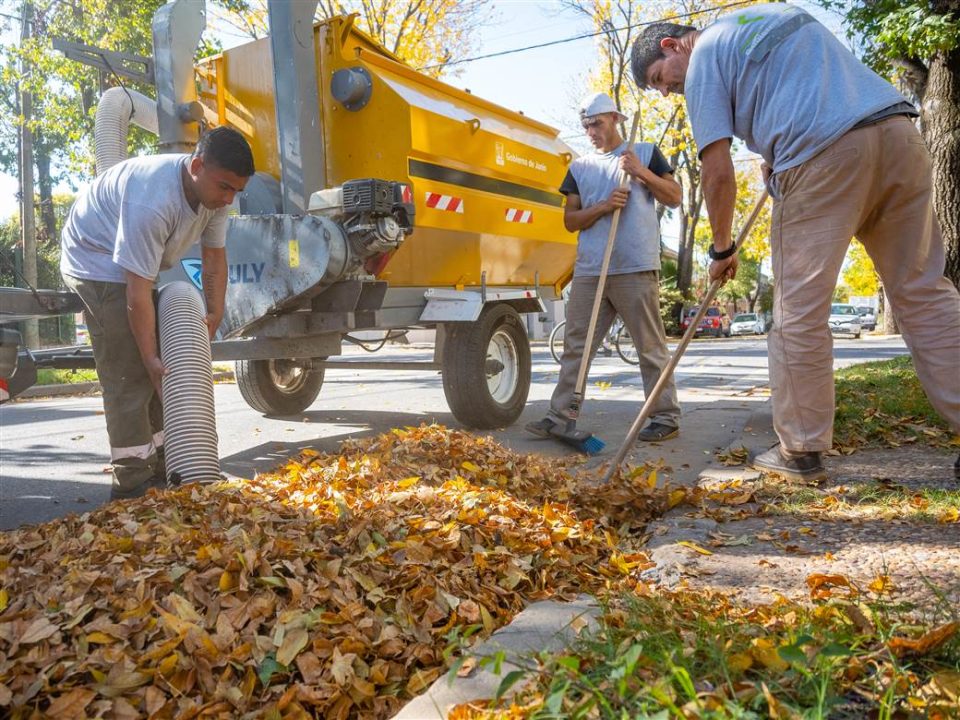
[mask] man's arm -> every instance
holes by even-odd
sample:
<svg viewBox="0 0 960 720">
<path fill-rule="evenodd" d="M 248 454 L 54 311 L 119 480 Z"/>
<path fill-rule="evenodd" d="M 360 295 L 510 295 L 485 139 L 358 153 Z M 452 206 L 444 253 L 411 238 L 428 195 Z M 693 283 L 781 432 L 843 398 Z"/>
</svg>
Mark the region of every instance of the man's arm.
<svg viewBox="0 0 960 720">
<path fill-rule="evenodd" d="M 161 378 L 168 373 L 159 356 L 157 338 L 156 311 L 153 300 L 154 281 L 126 270 L 126 297 L 128 321 L 143 362 L 158 395 L 161 395 Z"/>
<path fill-rule="evenodd" d="M 730 154 L 730 139 L 724 139 L 709 144 L 701 153 L 702 188 L 712 230 L 714 247 L 717 252 L 721 252 L 729 248 L 733 242 L 732 227 L 737 190 L 734 166 Z M 709 272 L 711 279 L 722 278 L 726 281 L 735 277 L 738 265 L 737 253 L 728 258 L 712 261 Z"/>
<path fill-rule="evenodd" d="M 210 338 L 213 339 L 222 319 L 225 307 L 225 292 L 227 284 L 227 264 L 225 247 L 202 247 L 202 284 L 207 313 L 205 318 Z"/>
<path fill-rule="evenodd" d="M 679 184 L 674 179 L 672 173 L 667 173 L 663 175 L 658 175 L 649 168 L 643 165 L 632 151 L 627 150 L 621 156 L 620 164 L 622 169 L 634 180 L 646 186 L 651 192 L 656 200 L 665 206 L 673 208 L 679 206 L 682 198 L 682 190 Z"/>
<path fill-rule="evenodd" d="M 600 218 L 618 208 L 623 208 L 626 204 L 629 194 L 628 190 L 615 189 L 606 200 L 582 209 L 580 195 L 571 193 L 567 195 L 567 199 L 564 211 L 564 227 L 571 232 L 576 232 L 590 227 Z"/>
</svg>

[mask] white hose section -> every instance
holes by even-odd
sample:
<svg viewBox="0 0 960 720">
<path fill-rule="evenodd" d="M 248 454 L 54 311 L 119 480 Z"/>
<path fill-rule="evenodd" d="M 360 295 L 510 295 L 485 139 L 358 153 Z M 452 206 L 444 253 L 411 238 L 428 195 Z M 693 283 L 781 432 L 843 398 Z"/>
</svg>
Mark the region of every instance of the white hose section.
<svg viewBox="0 0 960 720">
<path fill-rule="evenodd" d="M 161 380 L 167 477 L 176 482 L 203 482 L 220 480 L 220 473 L 209 335 L 204 321 L 205 313 L 204 302 L 194 287 L 187 282 L 173 282 L 161 288 L 159 294 L 158 313 L 160 356 L 169 373 Z"/>
<path fill-rule="evenodd" d="M 117 87 L 113 87 L 104 92 L 98 104 L 95 121 L 95 148 L 96 170 L 98 175 L 127 158 L 127 137 L 130 121 L 153 134 L 158 134 L 158 122 L 156 101 L 136 91 Z"/>
</svg>

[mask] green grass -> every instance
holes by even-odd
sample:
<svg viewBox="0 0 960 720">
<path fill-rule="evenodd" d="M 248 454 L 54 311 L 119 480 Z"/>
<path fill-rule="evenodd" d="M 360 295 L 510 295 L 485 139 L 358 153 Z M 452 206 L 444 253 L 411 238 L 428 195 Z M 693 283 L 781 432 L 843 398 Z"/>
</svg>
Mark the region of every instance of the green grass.
<svg viewBox="0 0 960 720">
<path fill-rule="evenodd" d="M 811 608 L 781 603 L 755 608 L 736 607 L 725 598 L 697 593 L 620 596 L 605 612 L 597 631 L 583 634 L 568 652 L 558 655 L 542 654 L 523 663 L 523 675 L 507 675 L 501 688 L 513 681 L 529 681 L 508 704 L 480 709 L 457 718 L 530 718 L 536 720 L 563 718 L 600 718 L 606 720 L 642 718 L 813 718 L 839 720 L 869 717 L 953 717 L 949 710 L 956 707 L 949 695 L 930 694 L 931 678 L 948 678 L 960 669 L 960 642 L 955 631 L 945 641 L 913 654 L 893 652 L 889 642 L 896 637 L 919 638 L 930 626 L 920 628 L 893 602 L 861 596 L 860 602 L 826 600 Z M 957 612 L 944 602 L 930 619 L 932 624 L 955 618 Z M 486 661 L 495 668 L 501 657 Z"/>
<path fill-rule="evenodd" d="M 69 384 L 92 382 L 98 381 L 96 370 L 73 370 L 51 369 L 39 369 L 37 375 L 37 380 L 36 385 L 46 385 Z"/>
<path fill-rule="evenodd" d="M 955 522 L 957 509 L 960 505 L 960 491 L 934 488 L 911 489 L 889 481 L 869 481 L 852 483 L 826 491 L 811 487 L 768 479 L 757 490 L 756 499 L 764 504 L 763 514 L 815 517 L 829 520 L 864 519 L 897 519 L 914 522 Z"/>
<path fill-rule="evenodd" d="M 932 408 L 920 384 L 910 357 L 901 357 L 890 360 L 859 364 L 836 371 L 836 411 L 834 427 L 835 444 L 843 448 L 853 448 L 866 445 L 893 446 L 914 442 L 943 447 L 951 444 L 952 436 L 946 424 Z"/>
</svg>

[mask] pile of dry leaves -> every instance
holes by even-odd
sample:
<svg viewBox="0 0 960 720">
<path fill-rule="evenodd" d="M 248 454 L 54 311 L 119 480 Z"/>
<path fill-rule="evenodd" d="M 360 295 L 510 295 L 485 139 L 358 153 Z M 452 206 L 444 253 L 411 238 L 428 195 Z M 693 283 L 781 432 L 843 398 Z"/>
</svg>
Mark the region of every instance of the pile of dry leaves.
<svg viewBox="0 0 960 720">
<path fill-rule="evenodd" d="M 452 634 L 473 624 L 485 635 L 506 622 L 531 599 L 600 590 L 625 582 L 651 563 L 636 547 L 645 521 L 684 499 L 682 491 L 658 490 L 652 472 L 640 471 L 601 489 L 563 462 L 511 453 L 493 441 L 429 425 L 346 444 L 337 456 L 307 452 L 277 471 L 246 481 L 187 487 L 30 528 L 0 534 L 0 714 L 16 717 L 265 717 L 385 718 L 444 672 L 442 652 Z"/>
</svg>

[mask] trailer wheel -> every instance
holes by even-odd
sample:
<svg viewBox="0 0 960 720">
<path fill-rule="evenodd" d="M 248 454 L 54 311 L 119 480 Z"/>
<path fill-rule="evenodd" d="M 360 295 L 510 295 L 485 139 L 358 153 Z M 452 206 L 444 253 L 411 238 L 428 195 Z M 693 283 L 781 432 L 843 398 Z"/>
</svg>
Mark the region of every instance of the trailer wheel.
<svg viewBox="0 0 960 720">
<path fill-rule="evenodd" d="M 241 395 L 251 408 L 266 415 L 290 415 L 299 413 L 308 408 L 318 396 L 324 377 L 324 369 L 314 369 L 299 361 L 279 359 L 277 360 L 239 360 L 235 362 L 235 376 Z"/>
<path fill-rule="evenodd" d="M 529 341 L 518 314 L 511 306 L 499 304 L 487 307 L 476 322 L 449 324 L 444 348 L 442 376 L 445 396 L 455 417 L 466 426 L 479 429 L 492 429 L 508 426 L 518 418 L 524 408 L 530 387 L 531 363 Z"/>
</svg>

